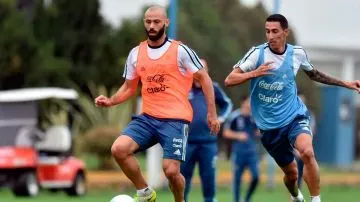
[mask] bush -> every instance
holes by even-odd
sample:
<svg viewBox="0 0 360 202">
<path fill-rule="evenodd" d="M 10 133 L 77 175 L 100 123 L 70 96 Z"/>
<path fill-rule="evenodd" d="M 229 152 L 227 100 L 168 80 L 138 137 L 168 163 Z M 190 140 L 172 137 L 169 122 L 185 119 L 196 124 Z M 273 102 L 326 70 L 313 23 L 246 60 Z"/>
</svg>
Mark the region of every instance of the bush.
<svg viewBox="0 0 360 202">
<path fill-rule="evenodd" d="M 81 147 L 83 151 L 90 154 L 95 155 L 99 162 L 99 169 L 106 170 L 117 168 L 115 162 L 111 156 L 111 150 L 110 152 L 111 146 L 120 133 L 120 128 L 109 125 L 110 126 L 101 126 L 94 128 L 90 129 L 89 131 L 84 134 L 83 143 Z"/>
<path fill-rule="evenodd" d="M 127 125 L 131 118 L 132 112 L 132 107 L 135 100 L 129 100 L 120 105 L 109 108 L 97 108 L 94 103 L 94 98 L 99 95 L 111 96 L 115 93 L 117 89 L 113 89 L 109 93 L 104 86 L 97 87 L 93 84 L 89 84 L 89 89 L 91 89 L 91 95 L 81 93 L 77 103 L 79 109 L 75 113 L 74 123 L 72 129 L 74 134 L 77 134 L 76 141 L 76 154 L 82 156 L 88 153 L 94 155 L 99 159 L 99 169 L 113 169 L 115 165 L 111 155 L 110 149 L 113 142 L 119 135 L 124 127 Z"/>
</svg>

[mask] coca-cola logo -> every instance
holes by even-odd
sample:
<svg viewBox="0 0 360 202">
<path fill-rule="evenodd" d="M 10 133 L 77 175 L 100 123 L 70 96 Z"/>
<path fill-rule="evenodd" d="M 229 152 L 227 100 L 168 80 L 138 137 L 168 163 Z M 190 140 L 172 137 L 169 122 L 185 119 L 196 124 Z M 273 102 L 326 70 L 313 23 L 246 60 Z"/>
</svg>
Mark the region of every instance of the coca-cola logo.
<svg viewBox="0 0 360 202">
<path fill-rule="evenodd" d="M 259 82 L 259 87 L 264 89 L 274 91 L 274 90 L 279 91 L 283 90 L 284 86 L 284 82 L 278 82 L 268 83 L 263 80 Z"/>
<path fill-rule="evenodd" d="M 148 76 L 147 78 L 147 82 L 163 83 L 166 79 L 166 77 L 165 79 L 166 74 L 156 74 L 154 75 Z"/>
<path fill-rule="evenodd" d="M 168 89 L 169 87 L 163 83 L 166 81 L 166 75 L 168 74 L 154 74 L 156 75 L 147 76 L 147 82 L 151 83 L 155 83 L 157 85 L 154 87 L 148 87 L 147 90 L 148 93 L 152 94 L 160 92 L 162 92 L 166 91 L 167 87 Z"/>
</svg>

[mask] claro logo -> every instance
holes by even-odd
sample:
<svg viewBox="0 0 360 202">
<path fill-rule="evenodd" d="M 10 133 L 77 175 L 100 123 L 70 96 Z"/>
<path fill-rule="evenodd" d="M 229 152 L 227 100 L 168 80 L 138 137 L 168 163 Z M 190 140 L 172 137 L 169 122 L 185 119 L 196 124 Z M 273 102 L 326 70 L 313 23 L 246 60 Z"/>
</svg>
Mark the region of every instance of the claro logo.
<svg viewBox="0 0 360 202">
<path fill-rule="evenodd" d="M 147 88 L 147 92 L 152 94 L 155 93 L 162 92 L 166 90 L 166 89 L 170 87 L 167 86 L 162 84 L 161 83 L 159 87 L 151 87 Z"/>
</svg>

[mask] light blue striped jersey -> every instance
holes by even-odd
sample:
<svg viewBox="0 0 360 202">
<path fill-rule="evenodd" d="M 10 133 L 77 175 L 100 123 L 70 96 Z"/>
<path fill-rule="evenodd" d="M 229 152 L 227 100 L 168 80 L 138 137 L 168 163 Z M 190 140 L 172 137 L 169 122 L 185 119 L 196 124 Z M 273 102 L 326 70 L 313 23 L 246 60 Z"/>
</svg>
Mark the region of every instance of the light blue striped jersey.
<svg viewBox="0 0 360 202">
<path fill-rule="evenodd" d="M 280 128 L 287 125 L 298 115 L 307 115 L 308 111 L 306 107 L 297 95 L 296 74 L 293 68 L 299 68 L 299 66 L 294 67 L 294 46 L 287 43 L 286 49 L 281 62 L 276 65 L 271 71 L 272 74 L 255 78 L 251 80 L 251 105 L 253 118 L 260 129 L 265 130 Z M 268 44 L 263 44 L 257 47 L 259 52 L 257 61 L 255 66 L 258 67 L 262 64 L 270 60 L 265 60 L 264 54 L 265 49 L 269 49 Z"/>
</svg>

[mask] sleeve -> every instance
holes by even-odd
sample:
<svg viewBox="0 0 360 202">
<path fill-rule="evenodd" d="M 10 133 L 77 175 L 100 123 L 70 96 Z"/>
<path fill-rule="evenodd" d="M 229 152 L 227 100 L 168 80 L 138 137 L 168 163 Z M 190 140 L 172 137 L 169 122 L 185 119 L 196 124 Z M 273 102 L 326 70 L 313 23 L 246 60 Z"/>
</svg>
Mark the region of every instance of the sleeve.
<svg viewBox="0 0 360 202">
<path fill-rule="evenodd" d="M 244 72 L 248 72 L 256 69 L 257 68 L 256 65 L 258 60 L 259 52 L 259 48 L 255 47 L 253 47 L 253 48 L 249 50 L 243 58 L 237 63 L 233 66 L 234 70 L 235 68 L 239 68 Z"/>
<path fill-rule="evenodd" d="M 314 115 L 311 111 L 310 122 L 310 126 L 313 131 L 314 133 L 316 129 L 316 120 L 315 113 Z"/>
<path fill-rule="evenodd" d="M 233 108 L 233 104 L 231 100 L 226 94 L 223 90 L 219 85 L 218 83 L 214 82 L 213 87 L 214 85 L 215 98 L 215 102 L 219 107 L 219 120 L 220 122 L 224 122 L 230 114 Z"/>
<path fill-rule="evenodd" d="M 313 66 L 310 61 L 307 55 L 305 50 L 301 47 L 297 48 L 298 51 L 297 56 L 300 62 L 301 66 L 302 69 L 306 71 L 310 71 L 313 70 Z"/>
<path fill-rule="evenodd" d="M 179 47 L 179 52 L 180 64 L 181 68 L 187 69 L 189 72 L 194 73 L 203 68 L 203 65 L 200 60 L 196 53 L 190 48 L 183 44 L 180 44 Z"/>
<path fill-rule="evenodd" d="M 130 51 L 130 52 L 128 56 L 127 60 L 125 64 L 124 70 L 123 77 L 128 80 L 132 80 L 139 76 L 136 74 L 136 67 L 138 51 L 138 46 L 134 48 Z"/>
</svg>

